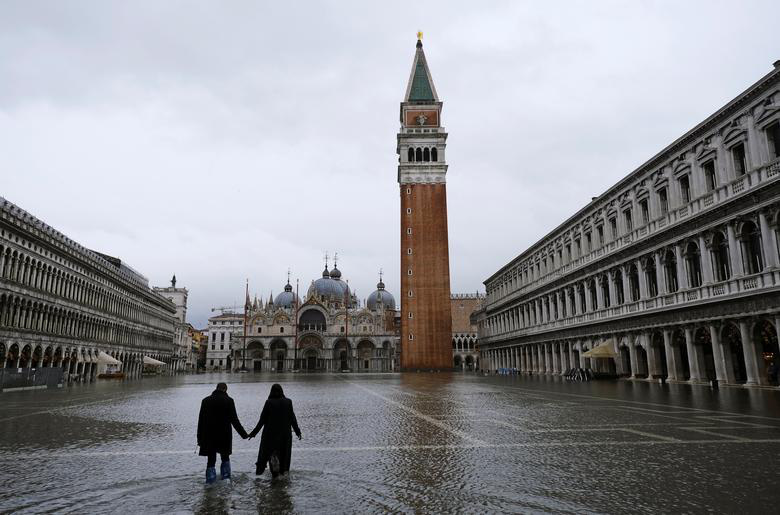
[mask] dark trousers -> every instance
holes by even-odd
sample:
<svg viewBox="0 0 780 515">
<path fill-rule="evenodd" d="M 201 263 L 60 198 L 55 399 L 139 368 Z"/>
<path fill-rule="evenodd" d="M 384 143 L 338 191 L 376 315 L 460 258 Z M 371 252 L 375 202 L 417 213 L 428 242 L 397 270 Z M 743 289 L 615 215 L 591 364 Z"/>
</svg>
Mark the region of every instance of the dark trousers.
<svg viewBox="0 0 780 515">
<path fill-rule="evenodd" d="M 215 451 L 208 454 L 207 459 L 207 467 L 215 467 L 216 461 L 216 451 Z M 221 453 L 220 451 L 220 458 L 223 463 L 229 461 L 229 454 Z"/>
</svg>

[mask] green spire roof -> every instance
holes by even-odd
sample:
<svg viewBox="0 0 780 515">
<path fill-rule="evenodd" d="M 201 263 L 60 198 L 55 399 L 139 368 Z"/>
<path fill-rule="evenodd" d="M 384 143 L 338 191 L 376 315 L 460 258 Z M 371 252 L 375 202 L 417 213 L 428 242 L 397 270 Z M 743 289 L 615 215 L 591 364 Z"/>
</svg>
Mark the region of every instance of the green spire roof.
<svg viewBox="0 0 780 515">
<path fill-rule="evenodd" d="M 433 101 L 435 100 L 433 92 L 429 81 L 423 56 L 418 56 L 413 77 L 408 100 L 411 101 Z"/>
<path fill-rule="evenodd" d="M 438 102 L 438 98 L 427 63 L 422 46 L 422 42 L 418 39 L 412 70 L 407 87 L 405 102 Z"/>
</svg>

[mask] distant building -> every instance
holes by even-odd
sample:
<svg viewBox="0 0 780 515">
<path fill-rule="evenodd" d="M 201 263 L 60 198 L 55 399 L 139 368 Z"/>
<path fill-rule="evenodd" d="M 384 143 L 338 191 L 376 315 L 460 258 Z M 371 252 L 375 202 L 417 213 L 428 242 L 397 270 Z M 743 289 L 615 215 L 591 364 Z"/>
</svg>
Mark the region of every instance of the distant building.
<svg viewBox="0 0 780 515">
<path fill-rule="evenodd" d="M 472 321 L 472 315 L 481 308 L 485 295 L 477 294 L 451 294 L 452 329 L 452 345 L 453 365 L 456 370 L 475 370 L 479 368 L 479 355 L 477 347 L 478 327 L 476 321 Z"/>
<path fill-rule="evenodd" d="M 221 314 L 208 319 L 207 335 L 206 361 L 205 366 L 207 370 L 230 370 L 233 368 L 232 363 L 232 352 L 234 345 L 238 345 L 239 337 L 243 332 L 243 325 L 244 317 L 243 313 L 224 312 Z"/>
<path fill-rule="evenodd" d="M 146 278 L 119 259 L 86 248 L 7 200 L 0 198 L 0 361 L 5 367 L 16 369 L 59 367 L 69 380 L 91 380 L 115 359 L 121 361 L 119 368 L 128 377 L 140 376 L 145 355 L 170 364 L 174 354 L 173 345 L 177 310 L 171 302 L 151 289 Z"/>
<path fill-rule="evenodd" d="M 170 300 L 176 308 L 176 319 L 174 339 L 174 351 L 172 359 L 172 369 L 175 371 L 187 371 L 194 370 L 194 364 L 196 359 L 193 355 L 192 326 L 188 324 L 186 320 L 188 292 L 187 288 L 176 287 L 176 276 L 174 275 L 171 281 L 171 287 L 154 287 L 154 291 Z"/>
</svg>

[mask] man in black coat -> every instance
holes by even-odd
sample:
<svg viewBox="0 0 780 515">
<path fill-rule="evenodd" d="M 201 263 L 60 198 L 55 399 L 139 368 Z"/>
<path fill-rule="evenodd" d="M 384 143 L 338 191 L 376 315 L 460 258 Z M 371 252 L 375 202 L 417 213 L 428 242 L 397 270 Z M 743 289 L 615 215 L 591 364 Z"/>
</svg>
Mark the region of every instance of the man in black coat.
<svg viewBox="0 0 780 515">
<path fill-rule="evenodd" d="M 289 471 L 291 459 L 292 438 L 291 434 L 293 430 L 300 441 L 301 431 L 298 425 L 291 400 L 285 397 L 281 385 L 275 383 L 271 388 L 270 394 L 264 405 L 258 424 L 248 436 L 254 438 L 262 428 L 261 442 L 256 465 L 256 474 L 260 475 L 264 472 L 266 465 L 270 463 L 272 476 L 276 477 Z"/>
<path fill-rule="evenodd" d="M 227 395 L 227 385 L 223 383 L 218 383 L 214 392 L 202 400 L 199 417 L 197 432 L 197 441 L 200 448 L 199 456 L 207 456 L 206 483 L 213 483 L 216 479 L 216 454 L 220 453 L 221 463 L 221 479 L 230 479 L 231 471 L 229 457 L 232 452 L 232 433 L 231 424 L 243 439 L 249 437 L 238 419 L 233 399 Z"/>
</svg>

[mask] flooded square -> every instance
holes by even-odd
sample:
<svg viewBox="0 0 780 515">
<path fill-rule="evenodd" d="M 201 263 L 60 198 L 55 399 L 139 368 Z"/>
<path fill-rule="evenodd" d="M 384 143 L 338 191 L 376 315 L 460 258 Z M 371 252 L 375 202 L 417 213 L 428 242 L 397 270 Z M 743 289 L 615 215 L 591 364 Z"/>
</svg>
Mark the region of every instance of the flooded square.
<svg viewBox="0 0 780 515">
<path fill-rule="evenodd" d="M 776 391 L 672 385 L 663 387 L 634 381 L 573 383 L 554 378 L 510 377 L 439 373 L 397 375 L 213 374 L 87 385 L 58 390 L 5 393 L 0 400 L 0 464 L 9 479 L 0 495 L 0 511 L 37 512 L 249 513 L 271 511 L 291 513 L 442 512 L 537 512 L 575 513 L 767 511 L 780 500 L 776 487 L 780 474 L 771 459 L 780 445 L 780 399 Z M 243 426 L 253 428 L 272 383 L 279 382 L 294 403 L 304 440 L 294 442 L 291 475 L 278 481 L 253 473 L 259 440 L 246 441 L 234 434 L 233 480 L 204 485 L 205 458 L 196 455 L 195 433 L 199 403 L 219 381 L 227 381 Z"/>
</svg>

